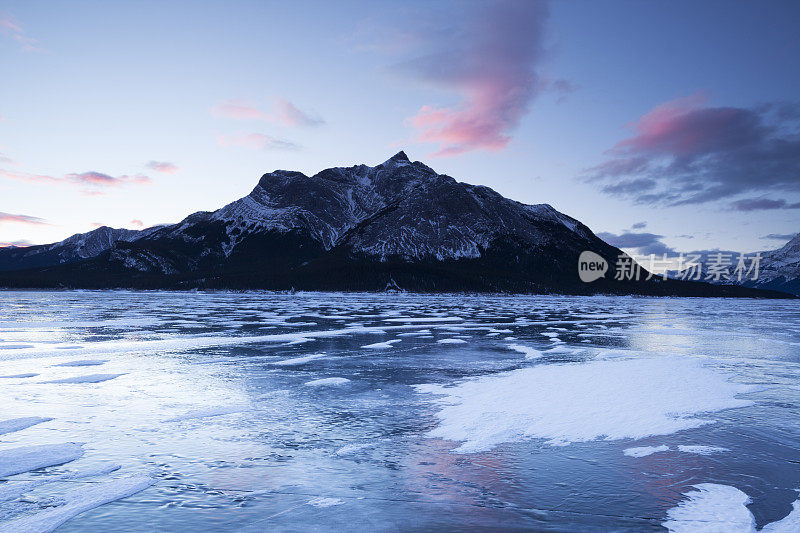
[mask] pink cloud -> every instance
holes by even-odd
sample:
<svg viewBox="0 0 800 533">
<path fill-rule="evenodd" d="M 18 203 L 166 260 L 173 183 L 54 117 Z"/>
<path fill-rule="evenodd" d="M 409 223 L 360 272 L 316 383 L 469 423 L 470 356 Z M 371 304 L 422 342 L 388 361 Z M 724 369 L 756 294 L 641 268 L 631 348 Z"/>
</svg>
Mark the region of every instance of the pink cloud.
<svg viewBox="0 0 800 533">
<path fill-rule="evenodd" d="M 228 100 L 216 106 L 211 109 L 212 115 L 218 118 L 222 118 L 245 121 L 262 121 L 281 124 L 292 127 L 311 127 L 323 124 L 324 120 L 318 116 L 300 110 L 292 103 L 285 99 L 278 99 L 274 101 L 273 110 L 268 112 L 260 109 L 255 105 L 249 102 L 241 100 Z"/>
<path fill-rule="evenodd" d="M 275 104 L 277 111 L 277 120 L 284 125 L 296 127 L 301 126 L 307 127 L 316 126 L 323 124 L 324 120 L 318 116 L 307 113 L 300 110 L 293 104 L 289 101 L 284 99 L 278 99 Z"/>
<path fill-rule="evenodd" d="M 536 69 L 544 56 L 544 28 L 550 12 L 545 2 L 502 2 L 467 12 L 459 18 L 447 22 L 448 32 L 435 32 L 420 40 L 422 49 L 416 58 L 396 65 L 395 70 L 435 86 L 455 92 L 461 100 L 455 105 L 446 107 L 426 105 L 407 121 L 416 131 L 416 141 L 439 144 L 439 148 L 432 156 L 450 156 L 476 150 L 503 150 L 510 141 L 512 133 L 528 110 L 529 102 L 546 87 Z M 566 90 L 566 82 L 559 89 Z"/>
<path fill-rule="evenodd" d="M 37 40 L 28 36 L 25 31 L 16 19 L 8 15 L 0 14 L 0 34 L 4 35 L 18 43 L 24 51 L 43 51 Z"/>
<path fill-rule="evenodd" d="M 735 210 L 743 210 L 796 208 L 793 198 L 774 200 L 766 197 L 776 194 L 800 194 L 800 103 L 761 104 L 750 108 L 707 105 L 705 94 L 699 93 L 690 96 L 661 103 L 626 126 L 633 132 L 629 137 L 618 142 L 605 153 L 610 159 L 586 170 L 585 176 L 589 181 L 602 182 L 602 191 L 612 195 L 631 198 L 638 204 L 663 205 L 702 204 L 736 196 L 748 196 L 733 204 Z"/>
<path fill-rule="evenodd" d="M 299 149 L 299 145 L 291 141 L 273 137 L 269 135 L 254 133 L 244 134 L 221 136 L 217 139 L 219 144 L 226 147 L 231 146 L 242 147 L 257 150 L 294 150 Z"/>
<path fill-rule="evenodd" d="M 52 176 L 46 175 L 12 171 L 0 169 L 0 177 L 19 181 L 34 182 L 45 182 L 56 183 L 62 181 L 58 178 Z"/>
<path fill-rule="evenodd" d="M 67 174 L 65 178 L 69 181 L 94 186 L 106 187 L 111 186 L 113 187 L 129 183 L 142 184 L 148 184 L 152 181 L 147 175 L 138 174 L 130 176 L 128 175 L 113 176 L 95 171 Z"/>
<path fill-rule="evenodd" d="M 105 224 L 97 222 L 93 222 L 89 225 L 94 228 L 99 228 L 104 226 Z"/>
<path fill-rule="evenodd" d="M 260 110 L 250 103 L 242 100 L 229 100 L 215 106 L 211 110 L 211 115 L 219 118 L 248 121 L 246 120 L 271 120 L 271 115 Z"/>
<path fill-rule="evenodd" d="M 146 167 L 152 170 L 163 173 L 171 174 L 175 174 L 180 170 L 178 166 L 170 162 L 149 161 L 146 165 Z"/>
<path fill-rule="evenodd" d="M 6 222 L 27 224 L 34 225 L 50 225 L 45 220 L 40 218 L 26 215 L 5 213 L 0 211 L 0 223 Z"/>
<path fill-rule="evenodd" d="M 145 227 L 144 226 L 144 222 L 138 219 L 134 219 L 130 221 L 130 224 L 139 228 Z"/>
<path fill-rule="evenodd" d="M 63 177 L 12 171 L 0 169 L 0 178 L 12 179 L 19 181 L 35 183 L 48 183 L 64 185 L 77 185 L 85 187 L 81 192 L 90 196 L 102 195 L 104 189 L 131 184 L 149 184 L 152 180 L 147 176 L 142 174 L 113 176 L 95 171 L 68 174 Z"/>
</svg>

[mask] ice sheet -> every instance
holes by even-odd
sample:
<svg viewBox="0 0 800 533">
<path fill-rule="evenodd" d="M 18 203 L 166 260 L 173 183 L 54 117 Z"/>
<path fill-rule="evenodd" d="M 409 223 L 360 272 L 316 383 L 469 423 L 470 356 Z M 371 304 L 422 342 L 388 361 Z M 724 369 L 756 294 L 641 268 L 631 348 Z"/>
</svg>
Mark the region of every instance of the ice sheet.
<svg viewBox="0 0 800 533">
<path fill-rule="evenodd" d="M 153 485 L 155 481 L 152 477 L 144 475 L 137 475 L 73 489 L 63 496 L 65 503 L 60 506 L 48 509 L 18 518 L 0 525 L 0 533 L 46 533 L 54 530 L 67 521 L 85 512 L 103 505 L 135 494 Z"/>
</svg>

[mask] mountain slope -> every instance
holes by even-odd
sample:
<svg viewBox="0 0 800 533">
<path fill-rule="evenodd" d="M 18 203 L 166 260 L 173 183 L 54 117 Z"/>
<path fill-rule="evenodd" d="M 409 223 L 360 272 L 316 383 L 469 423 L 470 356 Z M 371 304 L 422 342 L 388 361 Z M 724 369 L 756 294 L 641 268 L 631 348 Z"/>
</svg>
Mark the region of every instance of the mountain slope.
<svg viewBox="0 0 800 533">
<path fill-rule="evenodd" d="M 757 281 L 746 281 L 743 285 L 750 287 L 778 290 L 794 294 L 800 296 L 800 232 L 785 245 L 779 249 L 762 253 L 759 275 Z"/>
<path fill-rule="evenodd" d="M 280 170 L 265 174 L 250 194 L 213 212 L 197 212 L 176 224 L 153 228 L 116 240 L 94 257 L 0 274 L 0 286 L 40 286 L 186 288 L 192 287 L 345 290 L 378 290 L 395 285 L 408 290 L 439 291 L 497 291 L 588 293 L 597 292 L 702 295 L 759 295 L 757 291 L 736 287 L 714 287 L 707 284 L 671 281 L 613 281 L 614 265 L 621 252 L 595 236 L 586 226 L 545 204 L 527 205 L 506 198 L 489 188 L 461 183 L 418 162 L 411 162 L 402 151 L 380 165 L 329 168 L 309 177 L 299 172 Z M 578 255 L 587 249 L 605 258 L 611 268 L 605 278 L 588 285 L 580 281 L 577 274 Z"/>
<path fill-rule="evenodd" d="M 67 263 L 97 256 L 104 251 L 110 249 L 117 241 L 128 241 L 141 234 L 137 230 L 119 229 L 103 226 L 87 233 L 73 235 L 62 241 L 53 244 L 22 247 L 0 248 L 0 271 L 5 271 Z"/>
</svg>

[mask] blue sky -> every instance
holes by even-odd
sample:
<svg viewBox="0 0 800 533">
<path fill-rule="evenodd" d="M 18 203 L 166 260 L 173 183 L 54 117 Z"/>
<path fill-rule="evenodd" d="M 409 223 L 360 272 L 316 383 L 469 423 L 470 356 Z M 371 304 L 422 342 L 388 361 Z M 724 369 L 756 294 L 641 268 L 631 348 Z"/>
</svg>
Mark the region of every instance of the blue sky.
<svg viewBox="0 0 800 533">
<path fill-rule="evenodd" d="M 248 193 L 263 173 L 280 168 L 314 173 L 326 167 L 380 163 L 402 148 L 413 158 L 462 181 L 487 185 L 506 196 L 528 203 L 549 203 L 622 246 L 628 239 L 650 252 L 720 248 L 747 252 L 778 247 L 782 238 L 800 230 L 800 156 L 798 96 L 800 92 L 800 6 L 789 2 L 522 2 L 341 2 L 0 2 L 0 63 L 5 74 L 0 89 L 0 242 L 49 243 L 100 224 L 130 228 L 177 221 L 197 210 L 212 210 Z"/>
</svg>

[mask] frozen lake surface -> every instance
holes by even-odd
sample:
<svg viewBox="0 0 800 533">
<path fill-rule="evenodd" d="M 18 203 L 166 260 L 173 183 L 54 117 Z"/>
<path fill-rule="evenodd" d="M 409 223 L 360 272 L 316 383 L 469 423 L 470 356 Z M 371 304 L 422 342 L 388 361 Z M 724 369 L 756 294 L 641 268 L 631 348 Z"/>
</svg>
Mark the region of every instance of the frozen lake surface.
<svg viewBox="0 0 800 533">
<path fill-rule="evenodd" d="M 0 292 L 0 532 L 58 531 L 364 531 L 496 528 L 568 531 L 800 531 L 800 302 L 784 301 L 610 297 L 522 297 L 325 294 L 114 292 Z"/>
</svg>

